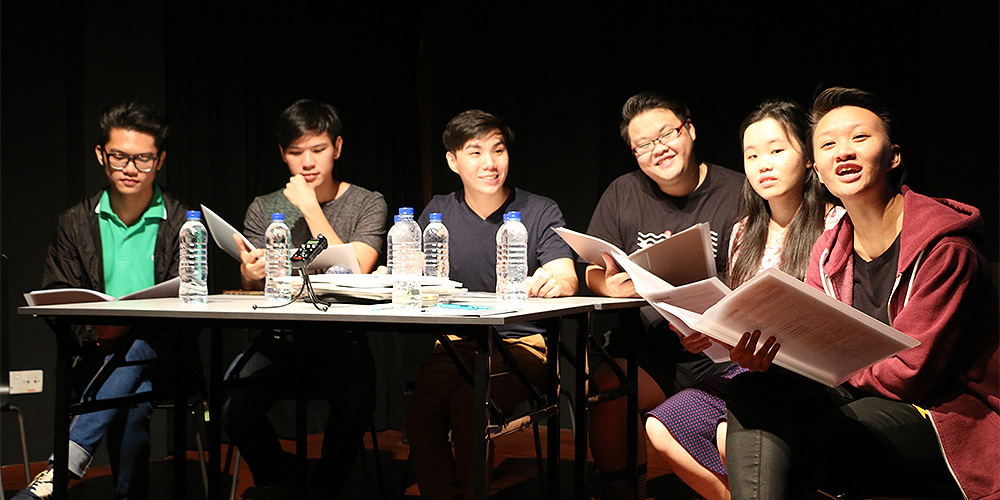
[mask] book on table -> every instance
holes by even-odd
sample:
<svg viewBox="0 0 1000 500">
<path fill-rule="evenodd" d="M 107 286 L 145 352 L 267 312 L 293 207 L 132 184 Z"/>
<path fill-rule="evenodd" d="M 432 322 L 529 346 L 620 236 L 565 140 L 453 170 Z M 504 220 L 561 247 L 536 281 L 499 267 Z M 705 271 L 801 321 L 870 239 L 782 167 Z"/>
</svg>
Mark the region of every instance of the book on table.
<svg viewBox="0 0 1000 500">
<path fill-rule="evenodd" d="M 781 345 L 773 363 L 831 387 L 841 384 L 857 373 L 902 351 L 919 345 L 918 341 L 774 268 L 764 271 L 731 291 L 715 275 L 675 287 L 620 251 L 608 252 L 633 280 L 637 293 L 645 299 L 678 330 L 685 335 L 701 333 L 725 345 L 734 346 L 745 332 L 760 330 L 764 339 L 772 335 Z M 691 266 L 683 257 L 671 264 L 678 266 Z M 718 362 L 716 353 L 705 351 L 707 355 Z M 583 254 L 567 239 L 577 253 Z M 556 230 L 562 235 L 566 230 Z"/>
<path fill-rule="evenodd" d="M 28 306 L 37 306 L 109 301 L 154 298 L 178 297 L 180 278 L 176 277 L 171 279 L 141 290 L 116 298 L 110 295 L 90 289 L 78 288 L 62 288 L 38 290 L 23 294 Z"/>
</svg>

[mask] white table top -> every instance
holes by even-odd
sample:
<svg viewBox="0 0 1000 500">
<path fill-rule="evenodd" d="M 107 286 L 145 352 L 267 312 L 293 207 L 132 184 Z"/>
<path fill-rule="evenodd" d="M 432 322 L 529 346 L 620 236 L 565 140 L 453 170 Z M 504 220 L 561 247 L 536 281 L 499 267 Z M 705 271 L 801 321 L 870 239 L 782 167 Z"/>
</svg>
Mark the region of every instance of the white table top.
<svg viewBox="0 0 1000 500">
<path fill-rule="evenodd" d="M 142 318 L 271 321 L 289 320 L 296 321 L 435 324 L 498 325 L 517 323 L 604 309 L 635 307 L 644 303 L 641 299 L 618 299 L 602 297 L 567 297 L 550 299 L 530 298 L 521 310 L 481 316 L 431 314 L 418 311 L 404 311 L 391 309 L 373 310 L 369 305 L 334 304 L 325 312 L 316 309 L 312 304 L 299 302 L 284 307 L 269 309 L 253 309 L 253 305 L 266 305 L 262 296 L 230 295 L 210 295 L 207 304 L 182 304 L 178 298 L 167 298 L 38 306 L 23 306 L 18 309 L 19 314 L 50 317 L 85 318 Z M 482 299 L 476 302 L 501 308 L 509 305 L 495 300 Z"/>
</svg>

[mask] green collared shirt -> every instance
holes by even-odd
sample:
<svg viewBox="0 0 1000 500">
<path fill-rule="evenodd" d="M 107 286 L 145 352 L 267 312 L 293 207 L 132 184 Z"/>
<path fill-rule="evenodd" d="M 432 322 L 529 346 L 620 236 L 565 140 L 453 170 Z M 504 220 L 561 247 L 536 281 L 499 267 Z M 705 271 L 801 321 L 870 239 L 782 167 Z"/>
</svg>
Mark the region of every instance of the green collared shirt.
<svg viewBox="0 0 1000 500">
<path fill-rule="evenodd" d="M 120 297 L 149 287 L 155 284 L 155 269 L 154 256 L 157 234 L 160 225 L 167 217 L 161 191 L 158 186 L 154 186 L 154 191 L 147 208 L 140 218 L 131 226 L 126 226 L 112 210 L 108 190 L 103 193 L 95 210 L 98 216 L 103 258 L 105 293 L 115 297 Z"/>
</svg>

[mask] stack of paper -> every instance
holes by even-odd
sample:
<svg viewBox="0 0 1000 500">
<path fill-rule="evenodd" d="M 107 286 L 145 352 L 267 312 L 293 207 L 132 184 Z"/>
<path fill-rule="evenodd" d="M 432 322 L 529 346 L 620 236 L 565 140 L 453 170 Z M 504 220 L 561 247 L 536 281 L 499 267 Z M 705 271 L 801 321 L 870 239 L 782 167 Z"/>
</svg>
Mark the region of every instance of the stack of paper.
<svg viewBox="0 0 1000 500">
<path fill-rule="evenodd" d="M 392 275 L 366 274 L 320 274 L 308 276 L 316 295 L 358 299 L 368 301 L 380 301 L 391 300 L 393 283 Z M 421 293 L 426 294 L 436 294 L 442 297 L 459 294 L 467 291 L 460 282 L 453 281 L 446 278 L 424 276 L 420 278 L 421 284 Z M 302 278 L 298 276 L 277 278 L 283 286 L 288 286 L 297 291 L 302 285 Z"/>
</svg>

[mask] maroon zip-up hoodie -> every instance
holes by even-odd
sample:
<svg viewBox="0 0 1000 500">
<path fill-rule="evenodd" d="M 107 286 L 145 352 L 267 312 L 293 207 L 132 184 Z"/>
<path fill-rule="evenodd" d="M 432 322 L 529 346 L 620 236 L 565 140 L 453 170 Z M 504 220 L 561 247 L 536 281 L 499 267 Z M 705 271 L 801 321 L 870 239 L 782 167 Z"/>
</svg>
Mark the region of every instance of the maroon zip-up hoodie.
<svg viewBox="0 0 1000 500">
<path fill-rule="evenodd" d="M 983 236 L 983 222 L 977 209 L 959 202 L 920 195 L 903 186 L 904 210 L 897 275 L 888 306 L 890 326 L 920 341 L 920 345 L 878 363 L 853 376 L 848 384 L 886 398 L 913 403 L 928 411 L 948 465 L 967 498 L 1000 499 L 1000 366 L 997 292 L 990 278 L 989 263 L 975 245 Z M 849 306 L 853 300 L 853 226 L 848 215 L 834 228 L 822 235 L 814 247 L 806 282 Z"/>
</svg>

